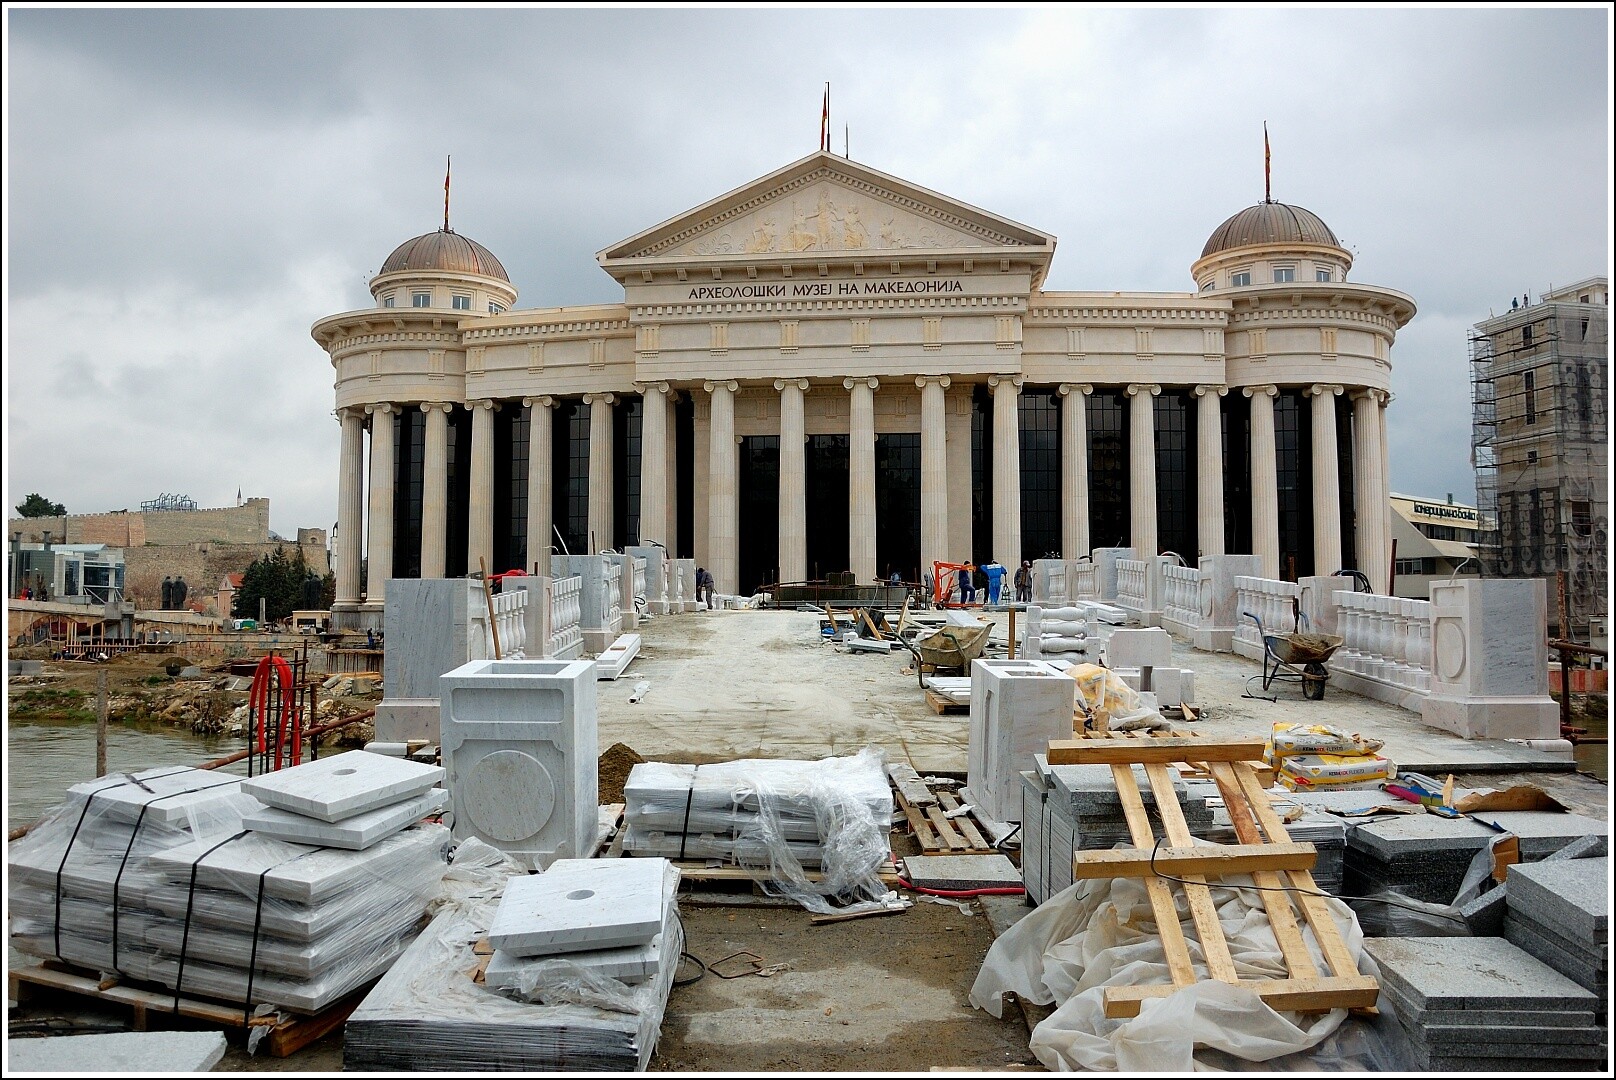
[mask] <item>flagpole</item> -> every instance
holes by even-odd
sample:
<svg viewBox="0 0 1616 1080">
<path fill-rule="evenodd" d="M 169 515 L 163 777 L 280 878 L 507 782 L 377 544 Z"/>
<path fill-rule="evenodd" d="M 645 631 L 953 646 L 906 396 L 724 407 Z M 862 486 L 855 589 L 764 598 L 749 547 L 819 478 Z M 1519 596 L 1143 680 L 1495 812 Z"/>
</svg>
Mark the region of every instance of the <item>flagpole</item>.
<svg viewBox="0 0 1616 1080">
<path fill-rule="evenodd" d="M 1266 120 L 1264 123 L 1264 142 L 1265 202 L 1272 202 L 1271 191 L 1271 151 Z"/>
<path fill-rule="evenodd" d="M 450 204 L 450 169 L 452 162 L 452 156 L 446 155 L 446 171 L 444 189 L 444 218 L 443 231 L 450 232 L 450 218 L 449 214 Z"/>
</svg>

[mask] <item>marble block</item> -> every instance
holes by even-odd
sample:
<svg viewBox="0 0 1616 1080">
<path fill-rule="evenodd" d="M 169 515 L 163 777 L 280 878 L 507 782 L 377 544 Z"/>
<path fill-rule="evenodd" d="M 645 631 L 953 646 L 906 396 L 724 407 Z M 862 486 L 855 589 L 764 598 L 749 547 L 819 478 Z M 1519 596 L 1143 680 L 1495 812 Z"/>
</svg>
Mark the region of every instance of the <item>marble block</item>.
<svg viewBox="0 0 1616 1080">
<path fill-rule="evenodd" d="M 597 817 L 598 761 L 596 666 L 594 661 L 483 661 L 474 662 L 442 676 L 442 750 L 454 812 L 454 834 L 459 840 L 474 836 L 500 849 L 532 869 L 548 865 L 552 860 L 586 854 L 592 849 Z"/>
<path fill-rule="evenodd" d="M 224 807 L 221 798 L 241 793 L 242 778 L 213 771 L 171 766 L 152 768 L 130 774 L 111 775 L 72 786 L 67 790 L 74 806 L 91 799 L 90 817 L 103 814 L 112 819 L 132 824 L 138 821 L 144 826 L 185 826 L 193 813 L 213 807 Z"/>
<path fill-rule="evenodd" d="M 552 572 L 557 576 L 579 576 L 582 580 L 582 589 L 579 595 L 580 625 L 589 651 L 598 652 L 605 648 L 621 629 L 622 622 L 621 583 L 621 563 L 616 556 L 598 555 L 552 555 Z"/>
<path fill-rule="evenodd" d="M 988 855 L 906 856 L 904 862 L 908 882 L 918 887 L 946 890 L 964 890 L 1012 887 L 1021 884 L 1021 873 L 1005 855 Z"/>
<path fill-rule="evenodd" d="M 1194 671 L 1168 666 L 1152 668 L 1152 690 L 1161 706 L 1175 706 L 1185 702 L 1195 702 Z M 1130 688 L 1139 691 L 1141 683 L 1141 670 L 1136 667 L 1116 667 L 1112 669 Z"/>
<path fill-rule="evenodd" d="M 1113 631 L 1105 645 L 1106 666 L 1139 668 L 1146 667 L 1164 667 L 1172 663 L 1172 637 L 1167 631 L 1159 628 L 1129 629 L 1120 628 Z"/>
<path fill-rule="evenodd" d="M 1117 572 L 1116 563 L 1120 560 L 1135 560 L 1137 556 L 1134 548 L 1130 547 L 1093 548 L 1092 556 L 1095 567 L 1095 581 L 1099 599 L 1112 602 L 1117 596 Z"/>
<path fill-rule="evenodd" d="M 621 676 L 628 665 L 638 654 L 641 643 L 641 636 L 636 633 L 619 635 L 611 646 L 600 654 L 596 661 L 597 680 L 614 680 Z"/>
<path fill-rule="evenodd" d="M 242 783 L 242 791 L 269 806 L 333 823 L 424 794 L 443 779 L 445 772 L 441 767 L 356 750 L 248 779 Z"/>
<path fill-rule="evenodd" d="M 8 1071 L 62 1073 L 85 1076 L 125 1073 L 150 1076 L 160 1073 L 211 1071 L 224 1055 L 227 1046 L 224 1032 L 137 1031 L 100 1034 L 9 1039 L 7 1045 Z"/>
<path fill-rule="evenodd" d="M 521 985 L 522 977 L 547 960 L 562 960 L 576 964 L 593 973 L 632 985 L 643 983 L 657 972 L 661 961 L 661 933 L 642 945 L 527 957 L 516 956 L 504 950 L 495 950 L 487 965 L 484 974 L 486 984 L 501 989 L 516 989 Z"/>
<path fill-rule="evenodd" d="M 1513 739 L 1555 739 L 1559 732 L 1558 708 L 1548 694 L 1547 650 L 1543 635 L 1547 609 L 1545 580 L 1464 579 L 1431 583 L 1431 689 L 1420 709 L 1425 722 L 1468 738 Z"/>
<path fill-rule="evenodd" d="M 1203 557 L 1198 561 L 1201 573 L 1200 600 L 1201 621 L 1194 634 L 1194 647 L 1200 651 L 1233 652 L 1233 641 L 1239 616 L 1235 578 L 1241 576 L 1260 576 L 1260 557 L 1255 555 L 1217 555 Z"/>
<path fill-rule="evenodd" d="M 1080 601 L 1077 606 L 1083 611 L 1085 617 L 1098 622 L 1102 622 L 1115 626 L 1125 626 L 1128 620 L 1128 613 L 1123 609 L 1114 605 L 1093 601 Z"/>
<path fill-rule="evenodd" d="M 442 810 L 448 803 L 448 791 L 432 787 L 423 795 L 353 816 L 336 823 L 330 823 L 281 809 L 270 807 L 243 817 L 244 828 L 291 843 L 355 850 L 363 850 L 401 831 L 422 818 Z"/>
<path fill-rule="evenodd" d="M 660 858 L 636 859 L 558 860 L 547 873 L 510 878 L 489 931 L 489 943 L 512 956 L 527 957 L 642 945 L 651 941 L 661 930 L 664 913 L 664 884 L 668 863 Z"/>
<path fill-rule="evenodd" d="M 1035 767 L 1034 755 L 1046 751 L 1049 740 L 1067 738 L 1072 735 L 1076 682 L 1044 662 L 1020 660 L 974 660 L 971 665 L 972 684 L 968 752 L 969 782 L 985 816 L 998 821 L 1019 822 L 1021 809 L 1019 773 Z"/>
</svg>

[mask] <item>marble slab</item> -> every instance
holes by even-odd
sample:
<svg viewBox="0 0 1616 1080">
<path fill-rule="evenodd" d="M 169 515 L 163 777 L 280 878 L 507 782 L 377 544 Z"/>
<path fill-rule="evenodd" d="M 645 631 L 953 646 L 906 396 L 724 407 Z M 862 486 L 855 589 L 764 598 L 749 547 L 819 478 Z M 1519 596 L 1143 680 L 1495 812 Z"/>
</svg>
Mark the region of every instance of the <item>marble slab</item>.
<svg viewBox="0 0 1616 1080">
<path fill-rule="evenodd" d="M 905 856 L 904 863 L 909 882 L 917 887 L 947 890 L 962 890 L 1013 887 L 1021 883 L 1020 871 L 1005 855 L 961 855 L 929 856 Z"/>
<path fill-rule="evenodd" d="M 446 772 L 443 768 L 357 750 L 324 758 L 291 768 L 247 779 L 241 790 L 269 806 L 332 823 L 421 795 L 441 782 Z"/>
<path fill-rule="evenodd" d="M 141 1031 L 8 1040 L 8 1068 L 20 1072 L 61 1072 L 83 1077 L 124 1072 L 148 1076 L 160 1073 L 211 1071 L 226 1052 L 226 1039 L 223 1032 L 191 1032 Z"/>
<path fill-rule="evenodd" d="M 116 774 L 72 786 L 68 790 L 70 800 L 79 805 L 92 798 L 90 816 L 102 813 L 131 825 L 139 820 L 142 825 L 184 826 L 192 814 L 218 807 L 221 796 L 240 792 L 243 778 L 212 771 L 184 767 L 164 766 L 133 773 Z"/>
<path fill-rule="evenodd" d="M 1364 949 L 1379 966 L 1381 980 L 1418 1009 L 1553 1010 L 1587 1011 L 1597 1007 L 1597 1000 L 1592 994 L 1512 944 L 1499 938 L 1365 938 Z"/>
<path fill-rule="evenodd" d="M 641 636 L 636 633 L 619 635 L 611 646 L 599 655 L 596 661 L 597 680 L 614 680 L 621 676 L 628 665 L 638 655 L 641 644 Z"/>
<path fill-rule="evenodd" d="M 1172 637 L 1167 631 L 1159 628 L 1127 629 L 1118 628 L 1111 633 L 1105 644 L 1105 654 L 1107 665 L 1113 668 L 1165 667 L 1172 663 Z"/>
<path fill-rule="evenodd" d="M 519 957 L 502 950 L 495 950 L 484 972 L 485 984 L 500 989 L 518 989 L 526 975 L 538 965 L 546 962 L 560 960 L 576 964 L 592 973 L 632 985 L 643 983 L 658 971 L 661 960 L 662 934 L 641 945 L 543 956 Z"/>
<path fill-rule="evenodd" d="M 1510 866 L 1508 873 L 1510 908 L 1517 908 L 1533 920 L 1588 943 L 1607 943 L 1610 902 L 1610 866 L 1608 858 L 1588 858 Z"/>
<path fill-rule="evenodd" d="M 449 799 L 448 792 L 441 788 L 431 788 L 423 795 L 363 813 L 332 823 L 273 807 L 268 807 L 243 817 L 243 826 L 252 831 L 290 843 L 353 850 L 365 850 L 427 816 L 443 810 Z"/>
<path fill-rule="evenodd" d="M 608 860 L 558 860 L 543 874 L 511 878 L 487 936 L 496 949 L 522 957 L 639 945 L 649 942 L 661 929 L 664 911 L 664 881 L 668 864 L 662 859 L 616 859 Z"/>
</svg>

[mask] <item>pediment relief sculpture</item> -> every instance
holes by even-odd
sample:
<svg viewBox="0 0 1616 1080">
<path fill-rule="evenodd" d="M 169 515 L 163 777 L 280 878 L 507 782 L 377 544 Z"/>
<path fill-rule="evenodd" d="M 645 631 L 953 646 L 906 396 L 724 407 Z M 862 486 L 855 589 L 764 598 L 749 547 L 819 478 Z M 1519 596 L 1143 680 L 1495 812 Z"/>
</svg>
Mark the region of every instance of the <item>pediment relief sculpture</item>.
<svg viewBox="0 0 1616 1080">
<path fill-rule="evenodd" d="M 930 217 L 871 195 L 825 181 L 771 199 L 751 211 L 707 229 L 674 250 L 673 254 L 707 255 L 910 250 L 914 249 L 988 247 L 990 240 L 951 227 Z"/>
</svg>

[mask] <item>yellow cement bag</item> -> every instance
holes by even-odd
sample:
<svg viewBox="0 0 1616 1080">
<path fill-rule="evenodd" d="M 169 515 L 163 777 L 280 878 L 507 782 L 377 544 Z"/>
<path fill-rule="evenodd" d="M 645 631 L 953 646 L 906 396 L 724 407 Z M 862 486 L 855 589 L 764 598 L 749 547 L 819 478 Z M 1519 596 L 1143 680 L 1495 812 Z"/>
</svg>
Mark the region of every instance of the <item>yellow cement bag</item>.
<svg viewBox="0 0 1616 1080">
<path fill-rule="evenodd" d="M 1356 787 L 1374 787 L 1385 781 L 1395 777 L 1395 765 L 1387 758 L 1375 754 L 1355 755 L 1313 754 L 1286 757 L 1280 767 L 1277 779 L 1292 791 L 1327 789 L 1335 790 Z"/>
<path fill-rule="evenodd" d="M 1144 712 L 1141 696 L 1111 670 L 1094 664 L 1080 664 L 1069 668 L 1065 674 L 1077 682 L 1077 709 L 1087 720 L 1087 727 L 1096 731 L 1109 731 L 1112 724 Z"/>
<path fill-rule="evenodd" d="M 1350 756 L 1371 755 L 1383 747 L 1384 741 L 1348 732 L 1327 725 L 1313 724 L 1275 723 L 1265 746 L 1264 759 L 1270 765 L 1279 765 L 1284 758 L 1300 755 L 1339 755 Z"/>
</svg>

